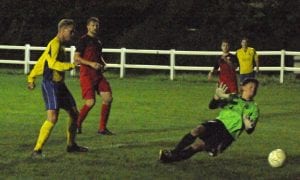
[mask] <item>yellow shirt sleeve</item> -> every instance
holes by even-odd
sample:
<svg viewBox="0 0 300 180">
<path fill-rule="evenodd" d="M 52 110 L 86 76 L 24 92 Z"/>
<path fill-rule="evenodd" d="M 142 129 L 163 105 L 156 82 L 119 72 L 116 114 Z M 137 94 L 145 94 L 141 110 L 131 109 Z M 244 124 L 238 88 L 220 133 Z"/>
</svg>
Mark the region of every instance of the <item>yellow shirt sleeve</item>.
<svg viewBox="0 0 300 180">
<path fill-rule="evenodd" d="M 59 71 L 64 71 L 69 70 L 75 67 L 75 65 L 71 63 L 68 63 L 60 62 L 57 58 L 59 52 L 59 48 L 60 44 L 58 38 L 56 37 L 52 40 L 51 40 L 46 49 L 38 60 L 34 67 L 28 76 L 27 81 L 30 83 L 34 82 L 36 77 L 43 74 L 45 61 L 49 62 L 48 63 L 49 68 Z"/>
<path fill-rule="evenodd" d="M 44 68 L 44 66 L 45 60 L 44 55 L 45 57 L 44 52 L 41 57 L 38 60 L 34 67 L 31 71 L 27 78 L 27 80 L 29 83 L 33 83 L 34 82 L 36 77 L 43 74 Z"/>
<path fill-rule="evenodd" d="M 63 71 L 69 70 L 75 67 L 75 65 L 71 63 L 67 63 L 57 60 L 57 58 L 59 51 L 60 44 L 58 40 L 59 39 L 54 39 L 52 43 L 50 45 L 49 49 L 50 53 L 46 53 L 45 57 L 48 63 L 49 68 L 54 69 L 52 70 Z"/>
</svg>

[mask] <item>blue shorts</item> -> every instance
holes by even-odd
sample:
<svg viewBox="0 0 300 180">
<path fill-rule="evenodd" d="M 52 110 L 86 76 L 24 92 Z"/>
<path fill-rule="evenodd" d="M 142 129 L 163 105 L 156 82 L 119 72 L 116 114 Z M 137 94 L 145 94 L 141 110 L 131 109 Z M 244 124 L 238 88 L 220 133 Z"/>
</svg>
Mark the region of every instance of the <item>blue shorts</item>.
<svg viewBox="0 0 300 180">
<path fill-rule="evenodd" d="M 246 79 L 251 78 L 255 78 L 255 72 L 251 72 L 253 73 L 244 74 L 240 74 L 240 84 L 242 84 L 242 82 Z"/>
<path fill-rule="evenodd" d="M 61 108 L 65 109 L 66 110 L 70 110 L 74 107 L 76 107 L 76 103 L 73 97 L 68 89 L 65 84 L 65 83 L 62 82 L 58 83 L 44 80 L 42 84 L 42 91 L 45 104 L 47 110 L 57 110 Z"/>
</svg>

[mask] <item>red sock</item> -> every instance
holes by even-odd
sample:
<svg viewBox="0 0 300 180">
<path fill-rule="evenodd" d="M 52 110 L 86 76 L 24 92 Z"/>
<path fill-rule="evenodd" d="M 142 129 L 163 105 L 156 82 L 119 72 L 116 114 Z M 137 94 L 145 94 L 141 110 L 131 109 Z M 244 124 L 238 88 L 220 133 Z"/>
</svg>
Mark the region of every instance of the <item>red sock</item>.
<svg viewBox="0 0 300 180">
<path fill-rule="evenodd" d="M 100 119 L 99 126 L 99 130 L 102 131 L 106 129 L 106 127 L 110 111 L 110 109 L 111 105 L 103 104 L 102 105 L 101 117 Z"/>
<path fill-rule="evenodd" d="M 92 107 L 90 107 L 86 105 L 84 105 L 80 111 L 79 116 L 77 122 L 77 127 L 81 127 L 81 125 L 85 119 L 87 115 L 91 108 Z"/>
</svg>

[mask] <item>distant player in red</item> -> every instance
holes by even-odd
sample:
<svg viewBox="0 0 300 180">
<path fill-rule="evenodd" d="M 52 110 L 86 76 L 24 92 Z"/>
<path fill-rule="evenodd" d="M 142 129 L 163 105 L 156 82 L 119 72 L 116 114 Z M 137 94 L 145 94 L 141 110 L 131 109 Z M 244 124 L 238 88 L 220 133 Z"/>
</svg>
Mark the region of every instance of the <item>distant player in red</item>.
<svg viewBox="0 0 300 180">
<path fill-rule="evenodd" d="M 214 66 L 212 71 L 209 72 L 208 76 L 208 80 L 211 80 L 213 74 L 218 72 L 218 69 L 220 69 L 219 76 L 219 83 L 226 84 L 226 85 L 228 88 L 226 93 L 238 93 L 238 89 L 236 73 L 236 69 L 238 66 L 238 62 L 236 58 L 236 56 L 232 55 L 229 51 L 229 43 L 227 40 L 223 40 L 221 44 L 221 48 L 223 53 L 219 58 Z"/>
<path fill-rule="evenodd" d="M 104 69 L 106 64 L 102 56 L 102 46 L 101 42 L 97 37 L 99 30 L 99 19 L 95 17 L 92 17 L 87 20 L 87 34 L 81 37 L 77 45 L 74 59 L 80 62 L 80 81 L 82 92 L 82 96 L 85 100 L 85 104 L 80 111 L 79 117 L 77 122 L 78 132 L 79 134 L 82 133 L 82 124 L 84 120 L 95 103 L 96 98 L 95 96 L 97 92 L 102 98 L 102 102 L 101 113 L 99 121 L 99 126 L 98 133 L 102 135 L 110 135 L 114 134 L 107 129 L 107 124 L 110 112 L 112 100 L 112 91 L 109 83 L 106 79 L 103 74 Z"/>
</svg>

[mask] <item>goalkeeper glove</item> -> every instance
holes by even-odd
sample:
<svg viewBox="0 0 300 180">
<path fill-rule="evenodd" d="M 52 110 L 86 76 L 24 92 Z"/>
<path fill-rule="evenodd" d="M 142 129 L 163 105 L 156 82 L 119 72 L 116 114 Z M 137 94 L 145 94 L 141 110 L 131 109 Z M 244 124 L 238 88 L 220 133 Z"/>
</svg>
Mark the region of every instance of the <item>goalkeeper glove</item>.
<svg viewBox="0 0 300 180">
<path fill-rule="evenodd" d="M 228 99 L 230 96 L 230 94 L 226 94 L 226 90 L 229 88 L 225 85 L 227 84 L 219 83 L 221 84 L 217 85 L 217 87 L 215 91 L 215 96 L 216 96 L 222 99 Z"/>
<path fill-rule="evenodd" d="M 251 129 L 255 127 L 255 123 L 251 121 L 249 117 L 245 115 L 243 117 L 243 122 L 246 130 Z"/>
</svg>

